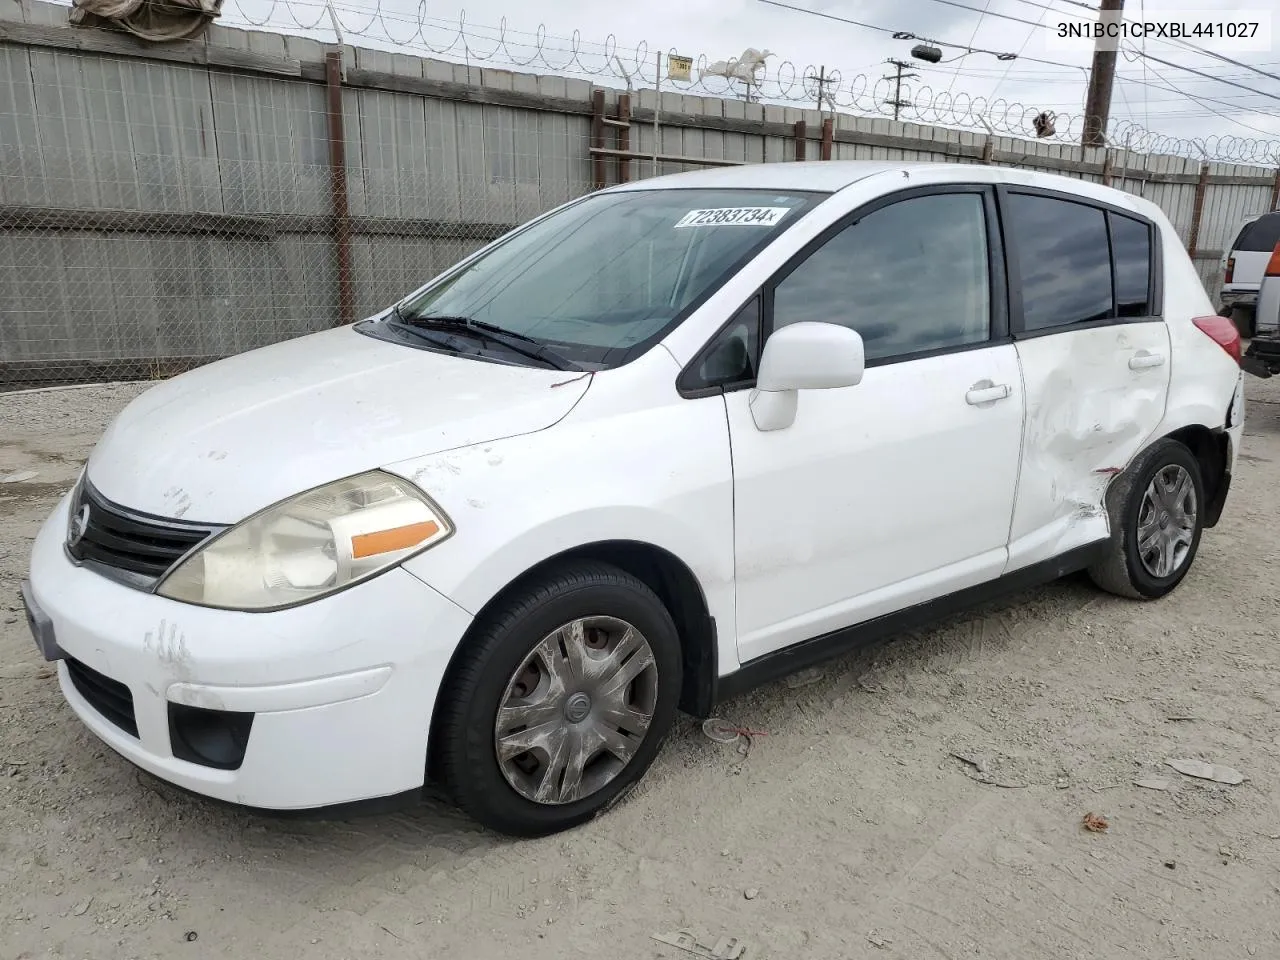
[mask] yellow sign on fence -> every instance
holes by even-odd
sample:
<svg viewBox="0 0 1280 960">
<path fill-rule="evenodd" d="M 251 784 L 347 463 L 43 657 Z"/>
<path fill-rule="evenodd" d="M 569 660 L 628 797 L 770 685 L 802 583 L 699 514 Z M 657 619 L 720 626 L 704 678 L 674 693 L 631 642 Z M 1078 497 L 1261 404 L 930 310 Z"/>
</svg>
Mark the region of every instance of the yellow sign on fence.
<svg viewBox="0 0 1280 960">
<path fill-rule="evenodd" d="M 672 80 L 686 82 L 690 81 L 693 62 L 692 58 L 669 53 L 668 58 L 668 75 Z"/>
</svg>

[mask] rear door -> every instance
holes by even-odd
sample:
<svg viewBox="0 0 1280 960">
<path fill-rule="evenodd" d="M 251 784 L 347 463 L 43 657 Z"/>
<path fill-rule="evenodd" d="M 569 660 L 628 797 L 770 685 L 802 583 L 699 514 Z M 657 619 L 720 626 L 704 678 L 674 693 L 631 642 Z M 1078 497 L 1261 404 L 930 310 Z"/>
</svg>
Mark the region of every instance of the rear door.
<svg viewBox="0 0 1280 960">
<path fill-rule="evenodd" d="M 1055 557 L 1109 536 L 1103 500 L 1108 482 L 1149 440 L 1164 415 L 1170 376 L 1170 341 L 1159 297 L 1158 228 L 1134 214 L 1066 194 L 1018 187 L 998 191 L 1009 254 L 1011 326 L 1022 371 L 1026 402 L 1019 480 L 1010 538 L 1009 570 Z"/>
</svg>

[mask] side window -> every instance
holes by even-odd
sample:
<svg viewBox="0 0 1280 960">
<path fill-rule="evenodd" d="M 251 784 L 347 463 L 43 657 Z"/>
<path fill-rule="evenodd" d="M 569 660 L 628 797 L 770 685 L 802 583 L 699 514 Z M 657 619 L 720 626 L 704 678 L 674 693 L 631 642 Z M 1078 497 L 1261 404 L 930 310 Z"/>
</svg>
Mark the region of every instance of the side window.
<svg viewBox="0 0 1280 960">
<path fill-rule="evenodd" d="M 1016 246 L 1020 266 L 1025 330 L 1035 331 L 1112 317 L 1112 280 L 1106 214 L 1101 208 L 1044 196 L 1012 194 L 1008 198 L 1008 216 L 1012 223 L 1012 241 Z"/>
<path fill-rule="evenodd" d="M 1109 216 L 1111 230 L 1112 252 L 1115 268 L 1115 289 L 1117 316 L 1122 317 L 1141 317 L 1150 315 L 1151 231 L 1147 224 L 1112 212 Z"/>
<path fill-rule="evenodd" d="M 990 338 L 991 290 L 984 197 L 975 193 L 946 193 L 903 200 L 874 211 L 835 235 L 776 285 L 773 298 L 773 329 L 801 321 L 835 322 L 852 328 L 863 337 L 867 360 L 880 360 L 927 351 L 984 342 Z"/>
<path fill-rule="evenodd" d="M 730 386 L 755 380 L 760 334 L 760 297 L 756 296 L 742 308 L 725 329 L 719 333 L 692 368 L 687 371 L 680 383 L 681 389 L 692 390 Z"/>
</svg>

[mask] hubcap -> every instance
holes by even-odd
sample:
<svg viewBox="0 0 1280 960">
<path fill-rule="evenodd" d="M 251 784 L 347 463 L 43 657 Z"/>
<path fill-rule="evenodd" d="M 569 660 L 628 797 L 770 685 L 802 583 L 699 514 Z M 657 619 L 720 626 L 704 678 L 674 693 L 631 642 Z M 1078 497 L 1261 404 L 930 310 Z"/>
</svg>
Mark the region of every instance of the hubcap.
<svg viewBox="0 0 1280 960">
<path fill-rule="evenodd" d="M 1188 471 L 1180 465 L 1171 464 L 1157 472 L 1145 492 L 1139 509 L 1137 533 L 1137 552 L 1146 571 L 1154 577 L 1162 579 L 1172 576 L 1187 562 L 1196 529 L 1198 507 L 1194 483 Z"/>
<path fill-rule="evenodd" d="M 591 698 L 585 693 L 576 693 L 567 699 L 565 707 L 565 718 L 572 723 L 579 723 L 588 717 L 591 707 Z"/>
<path fill-rule="evenodd" d="M 495 753 L 505 780 L 523 797 L 539 804 L 564 804 L 587 797 L 605 787 L 623 770 L 644 741 L 657 704 L 658 678 L 655 656 L 646 638 L 630 623 L 610 617 L 590 617 L 572 621 L 545 637 L 525 658 L 508 683 L 497 712 L 494 733 Z"/>
</svg>

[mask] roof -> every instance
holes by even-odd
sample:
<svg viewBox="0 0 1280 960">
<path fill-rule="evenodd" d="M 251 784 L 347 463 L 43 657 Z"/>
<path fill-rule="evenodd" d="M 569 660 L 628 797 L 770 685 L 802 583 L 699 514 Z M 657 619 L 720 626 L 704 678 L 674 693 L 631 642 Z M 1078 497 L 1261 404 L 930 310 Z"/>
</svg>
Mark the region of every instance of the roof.
<svg viewBox="0 0 1280 960">
<path fill-rule="evenodd" d="M 629 182 L 609 189 L 616 191 L 691 188 L 731 188 L 781 190 L 805 190 L 833 193 L 857 181 L 878 173 L 907 169 L 935 167 L 937 163 L 897 161 L 810 161 L 800 162 L 752 163 L 733 166 L 719 167 Z"/>
<path fill-rule="evenodd" d="M 1162 216 L 1157 206 L 1141 198 L 1107 186 L 1051 172 L 980 164 L 962 164 L 945 161 L 832 161 L 750 163 L 637 180 L 607 188 L 606 192 L 669 189 L 719 188 L 834 193 L 866 178 L 885 173 L 931 173 L 921 182 L 944 183 L 949 182 L 1000 183 L 1062 191 L 1129 209 L 1158 220 Z"/>
</svg>

